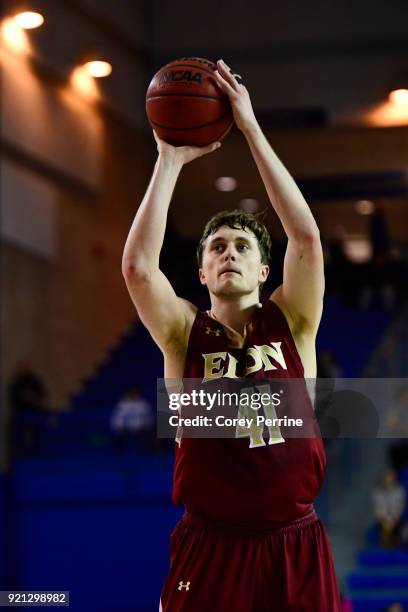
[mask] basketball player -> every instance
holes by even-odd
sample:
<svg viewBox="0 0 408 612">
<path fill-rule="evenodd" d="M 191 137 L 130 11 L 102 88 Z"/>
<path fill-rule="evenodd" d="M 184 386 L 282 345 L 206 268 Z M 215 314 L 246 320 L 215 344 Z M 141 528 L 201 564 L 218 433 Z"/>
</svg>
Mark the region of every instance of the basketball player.
<svg viewBox="0 0 408 612">
<path fill-rule="evenodd" d="M 261 382 L 273 378 L 316 378 L 315 338 L 321 317 L 324 287 L 323 258 L 318 229 L 311 212 L 296 184 L 269 145 L 256 120 L 247 90 L 220 59 L 215 76 L 222 90 L 229 96 L 235 121 L 248 143 L 272 204 L 282 223 L 288 238 L 282 285 L 275 290 L 264 305 L 259 304 L 259 289 L 268 276 L 270 240 L 266 227 L 253 216 L 241 212 L 221 213 L 208 222 L 198 248 L 200 282 L 208 288 L 212 309 L 204 313 L 177 295 L 159 268 L 159 257 L 165 233 L 167 212 L 176 181 L 183 165 L 218 148 L 219 142 L 200 148 L 187 146 L 173 147 L 156 137 L 158 157 L 150 184 L 132 225 L 123 254 L 123 272 L 129 292 L 142 321 L 163 353 L 166 379 L 225 377 L 232 366 L 238 376 L 247 376 Z M 322 485 L 325 466 L 324 446 L 320 437 L 265 440 L 262 435 L 257 441 L 244 436 L 240 439 L 204 439 L 182 438 L 176 449 L 173 498 L 176 503 L 185 505 L 186 513 L 171 535 L 171 567 L 160 597 L 163 612 L 340 612 L 340 603 L 332 556 L 326 533 L 313 508 L 313 501 Z"/>
</svg>

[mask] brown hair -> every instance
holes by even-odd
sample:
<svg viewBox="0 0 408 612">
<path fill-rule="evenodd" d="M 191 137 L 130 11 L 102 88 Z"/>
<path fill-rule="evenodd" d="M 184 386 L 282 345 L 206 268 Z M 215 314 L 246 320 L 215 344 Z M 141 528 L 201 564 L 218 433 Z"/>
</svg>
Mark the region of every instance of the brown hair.
<svg viewBox="0 0 408 612">
<path fill-rule="evenodd" d="M 202 264 L 202 259 L 205 243 L 208 237 L 216 232 L 221 226 L 225 225 L 233 229 L 251 230 L 257 239 L 262 264 L 268 264 L 270 259 L 271 243 L 271 239 L 268 231 L 263 221 L 266 213 L 260 213 L 256 216 L 236 209 L 231 211 L 225 210 L 218 213 L 209 219 L 205 226 L 203 233 L 197 248 L 197 261 L 200 268 Z"/>
</svg>

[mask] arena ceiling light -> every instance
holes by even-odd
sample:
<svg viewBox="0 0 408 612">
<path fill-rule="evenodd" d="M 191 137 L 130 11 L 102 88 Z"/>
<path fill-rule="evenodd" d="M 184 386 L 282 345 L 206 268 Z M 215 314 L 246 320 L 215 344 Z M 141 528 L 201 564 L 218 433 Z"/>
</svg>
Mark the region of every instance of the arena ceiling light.
<svg viewBox="0 0 408 612">
<path fill-rule="evenodd" d="M 14 21 L 19 28 L 26 29 L 34 29 L 40 27 L 45 22 L 44 17 L 41 13 L 34 11 L 23 11 L 18 13 L 14 17 Z"/>
<path fill-rule="evenodd" d="M 231 177 L 223 176 L 225 177 L 218 177 L 215 182 L 215 186 L 219 191 L 230 192 L 235 190 L 237 186 L 237 182 L 235 178 Z"/>
<path fill-rule="evenodd" d="M 355 203 L 355 208 L 358 213 L 362 215 L 369 215 L 373 213 L 375 208 L 375 203 L 369 200 L 360 200 Z"/>
<path fill-rule="evenodd" d="M 85 63 L 84 66 L 90 75 L 95 78 L 101 78 L 106 77 L 110 75 L 112 71 L 112 66 L 109 62 L 100 60 L 93 60 Z"/>
<path fill-rule="evenodd" d="M 388 90 L 388 101 L 392 103 L 395 106 L 402 107 L 408 105 L 408 74 L 405 72 L 395 76 L 389 83 Z"/>
<path fill-rule="evenodd" d="M 240 208 L 246 212 L 251 213 L 255 213 L 259 208 L 259 203 L 256 199 L 250 198 L 243 198 L 239 203 L 239 208 Z"/>
<path fill-rule="evenodd" d="M 395 104 L 400 105 L 408 105 L 408 88 L 398 88 L 400 89 L 395 89 L 390 92 L 389 95 L 389 100 Z"/>
</svg>

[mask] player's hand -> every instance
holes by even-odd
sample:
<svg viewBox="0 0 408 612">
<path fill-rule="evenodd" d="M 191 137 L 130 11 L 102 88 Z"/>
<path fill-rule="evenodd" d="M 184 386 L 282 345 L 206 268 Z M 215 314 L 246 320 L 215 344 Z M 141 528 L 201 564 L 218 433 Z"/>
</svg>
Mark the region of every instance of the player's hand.
<svg viewBox="0 0 408 612">
<path fill-rule="evenodd" d="M 257 124 L 257 122 L 252 106 L 248 90 L 244 85 L 239 83 L 236 77 L 240 78 L 239 75 L 234 76 L 233 72 L 223 60 L 217 60 L 217 69 L 214 74 L 218 84 L 224 93 L 228 95 L 231 105 L 234 118 L 238 128 L 243 132 L 247 129 Z"/>
<path fill-rule="evenodd" d="M 169 159 L 174 162 L 183 165 L 197 158 L 217 150 L 222 144 L 218 141 L 214 142 L 206 146 L 201 147 L 189 146 L 173 146 L 158 137 L 157 133 L 153 129 L 153 134 L 157 144 L 157 149 L 160 157 L 162 158 Z"/>
</svg>

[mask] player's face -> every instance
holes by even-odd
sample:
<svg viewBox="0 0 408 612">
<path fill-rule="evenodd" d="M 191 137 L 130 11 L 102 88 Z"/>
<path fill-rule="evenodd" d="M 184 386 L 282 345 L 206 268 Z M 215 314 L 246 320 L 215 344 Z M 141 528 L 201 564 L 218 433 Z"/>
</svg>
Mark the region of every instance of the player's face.
<svg viewBox="0 0 408 612">
<path fill-rule="evenodd" d="M 259 284 L 265 282 L 270 268 L 261 262 L 261 256 L 256 236 L 248 229 L 234 229 L 227 226 L 222 226 L 213 234 L 208 237 L 203 251 L 202 266 L 199 272 L 201 284 L 206 285 L 210 292 L 216 295 L 244 295 L 258 290 Z"/>
</svg>

